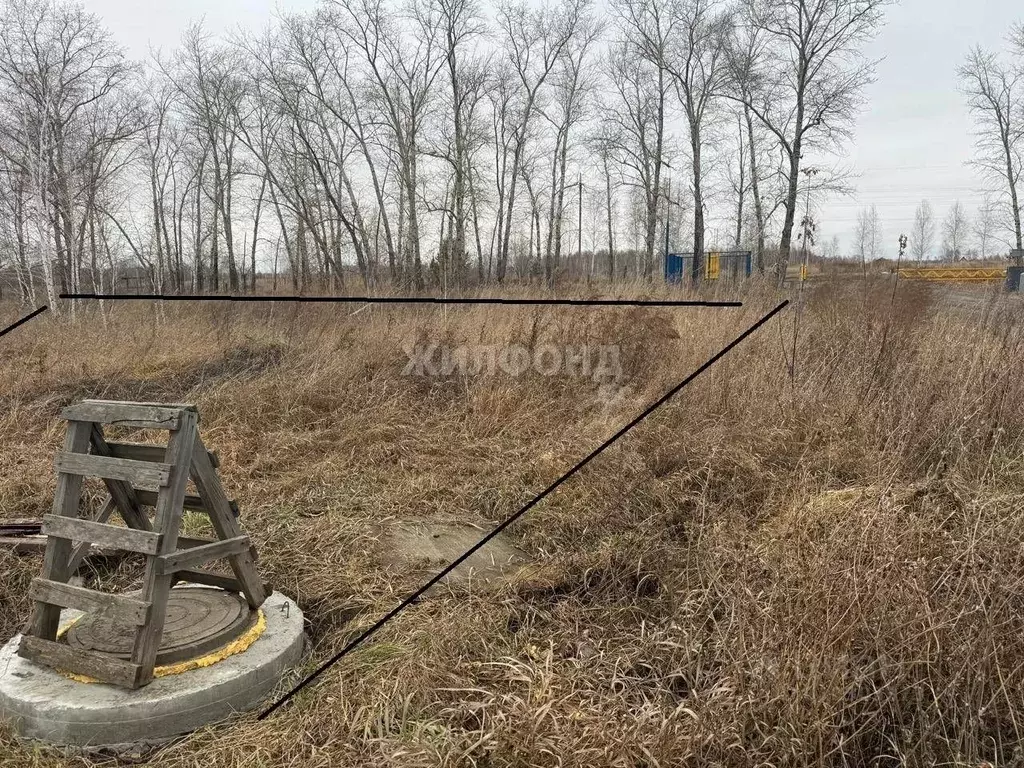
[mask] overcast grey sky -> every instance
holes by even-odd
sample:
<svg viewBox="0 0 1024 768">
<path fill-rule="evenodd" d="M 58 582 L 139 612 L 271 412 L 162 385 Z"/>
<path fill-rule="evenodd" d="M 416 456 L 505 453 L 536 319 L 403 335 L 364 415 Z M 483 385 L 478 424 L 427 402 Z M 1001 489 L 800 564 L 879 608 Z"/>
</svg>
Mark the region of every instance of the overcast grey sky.
<svg viewBox="0 0 1024 768">
<path fill-rule="evenodd" d="M 916 206 L 923 197 L 930 200 L 940 220 L 954 201 L 960 199 L 972 216 L 982 197 L 982 183 L 974 169 L 968 166 L 973 144 L 971 121 L 958 88 L 956 69 L 974 44 L 1000 49 L 1010 25 L 1024 20 L 1024 4 L 1017 0 L 906 0 L 889 8 L 885 26 L 866 52 L 879 60 L 876 81 L 866 92 L 867 100 L 846 160 L 858 175 L 854 196 L 824 202 L 819 208 L 819 242 L 838 234 L 844 253 L 850 242 L 859 209 L 873 203 L 878 206 L 887 254 L 894 255 L 899 232 L 909 233 Z M 133 58 L 145 58 L 151 46 L 172 50 L 188 23 L 201 17 L 212 34 L 224 33 L 239 25 L 252 29 L 266 26 L 276 10 L 295 11 L 315 7 L 316 0 L 149 0 L 86 0 L 86 7 L 100 17 Z"/>
<path fill-rule="evenodd" d="M 972 214 L 981 200 L 982 182 L 974 168 L 967 166 L 973 150 L 972 122 L 958 88 L 956 70 L 975 43 L 991 49 L 1003 48 L 1009 26 L 1024 20 L 1024 3 L 1014 0 L 906 0 L 888 9 L 886 25 L 867 51 L 870 57 L 884 59 L 878 64 L 876 82 L 867 89 L 867 103 L 858 123 L 848 160 L 859 175 L 855 196 L 833 201 L 821 210 L 823 236 L 839 235 L 844 244 L 849 242 L 859 208 L 876 203 L 885 229 L 886 250 L 894 251 L 900 231 L 909 234 L 916 206 L 922 198 L 930 199 L 939 219 L 958 198 Z"/>
</svg>

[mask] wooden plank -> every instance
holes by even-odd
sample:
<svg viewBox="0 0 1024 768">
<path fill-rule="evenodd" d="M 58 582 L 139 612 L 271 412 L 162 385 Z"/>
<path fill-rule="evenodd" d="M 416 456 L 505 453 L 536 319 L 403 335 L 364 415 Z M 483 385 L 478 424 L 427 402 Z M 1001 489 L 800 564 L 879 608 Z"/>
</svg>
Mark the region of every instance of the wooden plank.
<svg viewBox="0 0 1024 768">
<path fill-rule="evenodd" d="M 11 520 L 5 521 L 0 521 L 0 536 L 19 536 L 38 535 L 41 531 L 41 519 L 35 519 L 31 520 L 15 521 Z"/>
<path fill-rule="evenodd" d="M 166 450 L 166 445 L 107 441 L 107 445 L 109 449 L 108 455 L 118 458 L 155 462 L 165 462 Z M 217 465 L 218 461 L 214 452 L 210 450 L 211 463 Z"/>
<path fill-rule="evenodd" d="M 44 664 L 64 671 L 87 676 L 109 683 L 132 689 L 139 687 L 141 678 L 141 667 L 136 663 L 125 661 L 109 655 L 82 649 L 73 649 L 65 644 L 26 635 L 22 638 L 18 651 L 19 655 L 31 661 Z"/>
<path fill-rule="evenodd" d="M 215 587 L 234 593 L 244 593 L 241 583 L 234 577 L 230 575 L 201 569 L 187 569 L 176 571 L 173 577 L 173 583 L 185 582 L 207 586 Z M 269 582 L 263 582 L 262 586 L 265 593 L 270 594 L 273 590 Z"/>
<path fill-rule="evenodd" d="M 82 542 L 88 542 L 97 546 L 130 551 L 151 555 L 159 554 L 162 536 L 159 532 L 137 530 L 84 519 L 72 519 L 59 516 L 45 515 L 43 529 L 47 535 Z"/>
<path fill-rule="evenodd" d="M 178 546 L 179 550 L 189 548 L 215 543 L 220 540 L 214 539 L 188 537 L 186 536 L 179 536 Z M 249 550 L 254 560 L 258 560 L 258 556 L 255 547 L 250 543 Z"/>
<path fill-rule="evenodd" d="M 74 546 L 69 560 L 68 573 L 72 575 L 75 574 L 82 561 L 88 554 L 92 546 L 92 542 L 84 541 Z M 100 523 L 106 523 L 116 506 L 113 498 L 108 498 L 100 511 L 94 521 Z"/>
<path fill-rule="evenodd" d="M 10 549 L 13 553 L 18 554 L 40 553 L 45 552 L 47 545 L 47 537 L 39 535 L 32 535 L 30 536 L 24 536 L 10 537 L 0 536 L 0 549 Z"/>
<path fill-rule="evenodd" d="M 173 430 L 179 429 L 181 415 L 188 406 L 171 406 L 156 404 L 93 400 L 86 400 L 80 403 L 64 408 L 60 414 L 63 419 L 94 422 L 102 424 L 142 428 Z"/>
<path fill-rule="evenodd" d="M 198 416 L 194 411 L 182 410 L 179 430 L 171 432 L 165 460 L 171 467 L 170 477 L 166 487 L 160 492 L 155 511 L 154 529 L 162 534 L 160 555 L 170 555 L 176 551 L 183 511 L 183 505 L 193 452 L 198 436 L 197 426 Z M 173 576 L 162 572 L 158 558 L 148 558 L 141 597 L 153 605 L 150 622 L 137 633 L 132 653 L 132 662 L 140 666 L 140 684 L 151 681 L 164 626 L 168 596 Z M 203 456 L 208 461 L 203 448 Z"/>
<path fill-rule="evenodd" d="M 130 483 L 123 481 L 108 479 L 103 480 L 123 519 L 129 527 L 141 530 L 151 530 L 152 528 L 147 515 L 140 505 L 135 490 Z M 109 456 L 111 452 L 110 448 L 103 435 L 102 426 L 94 423 L 91 436 L 92 452 L 97 455 Z"/>
<path fill-rule="evenodd" d="M 72 541 L 64 538 L 48 537 L 41 575 L 52 581 L 67 582 L 70 576 L 68 566 L 72 550 Z M 60 473 L 58 477 L 52 510 L 53 515 L 77 519 L 83 478 L 79 475 Z M 60 607 L 44 603 L 35 602 L 29 632 L 41 640 L 55 640 L 60 616 Z M 71 421 L 67 430 L 63 446 L 65 452 L 83 452 L 88 450 L 92 426 L 90 422 Z"/>
<path fill-rule="evenodd" d="M 91 404 L 96 403 L 107 405 L 107 404 L 119 406 L 126 405 L 170 409 L 177 411 L 189 411 L 195 414 L 197 425 L 199 421 L 198 406 L 193 403 L 173 403 L 149 401 L 116 401 L 91 398 L 83 401 Z"/>
<path fill-rule="evenodd" d="M 216 540 L 205 538 L 200 538 L 184 536 L 179 536 L 178 543 L 178 548 L 183 549 L 210 544 L 216 543 Z"/>
<path fill-rule="evenodd" d="M 110 456 L 124 459 L 162 463 L 165 459 L 167 446 L 156 444 L 129 443 L 112 441 L 107 441 Z"/>
<path fill-rule="evenodd" d="M 196 404 L 192 403 L 172 403 L 152 401 L 132 401 L 110 400 L 95 398 L 87 398 L 81 403 L 123 406 L 138 406 L 173 409 L 177 411 L 182 410 L 186 410 L 194 412 L 198 414 L 198 408 Z"/>
<path fill-rule="evenodd" d="M 186 494 L 183 504 L 184 509 L 193 511 L 204 512 L 209 512 L 203 499 L 199 495 Z M 151 507 L 155 507 L 158 499 L 158 494 L 150 491 L 135 491 L 141 505 Z M 236 500 L 229 500 L 229 504 L 233 517 L 238 518 L 240 515 L 240 509 Z"/>
<path fill-rule="evenodd" d="M 150 610 L 150 603 L 121 595 L 109 594 L 85 588 L 38 578 L 34 578 L 30 584 L 29 595 L 31 599 L 100 616 L 140 627 L 148 621 Z"/>
<path fill-rule="evenodd" d="M 234 538 L 242 535 L 242 531 L 234 512 L 200 438 L 197 433 L 196 446 L 192 456 L 191 476 L 200 495 L 206 503 L 210 513 L 210 520 L 220 540 Z M 265 600 L 267 595 L 260 580 L 252 553 L 246 551 L 228 559 L 236 579 L 242 584 L 244 593 L 251 608 L 258 608 Z"/>
<path fill-rule="evenodd" d="M 57 454 L 56 465 L 58 471 L 79 475 L 125 481 L 141 489 L 157 491 L 168 483 L 171 469 L 170 464 L 138 461 L 64 451 Z"/>
<path fill-rule="evenodd" d="M 160 564 L 161 572 L 165 574 L 202 565 L 211 561 L 236 555 L 249 551 L 250 541 L 248 536 L 243 535 L 228 539 L 180 550 L 174 553 L 163 555 L 157 558 Z"/>
<path fill-rule="evenodd" d="M 206 507 L 203 501 L 198 495 L 186 494 L 183 503 L 183 508 L 195 511 L 207 512 Z M 138 490 L 136 494 L 140 504 L 150 507 L 156 507 L 159 496 L 156 492 Z"/>
</svg>

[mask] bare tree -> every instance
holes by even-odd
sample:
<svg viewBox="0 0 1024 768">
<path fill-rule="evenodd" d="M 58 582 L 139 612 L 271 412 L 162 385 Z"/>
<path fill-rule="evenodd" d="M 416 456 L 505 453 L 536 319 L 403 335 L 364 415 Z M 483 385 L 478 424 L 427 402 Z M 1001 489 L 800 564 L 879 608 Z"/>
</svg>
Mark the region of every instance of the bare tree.
<svg viewBox="0 0 1024 768">
<path fill-rule="evenodd" d="M 30 260 L 29 206 L 31 205 L 31 178 L 24 167 L 16 167 L 8 161 L 4 165 L 9 165 L 0 176 L 0 243 L 8 244 L 7 260 L 13 265 L 18 282 L 19 299 L 22 305 L 34 305 L 36 293 L 34 274 Z M 6 154 L 0 144 L 0 158 L 5 158 Z"/>
<path fill-rule="evenodd" d="M 407 228 L 402 235 L 404 246 L 404 274 L 418 289 L 423 287 L 420 220 L 419 160 L 422 150 L 422 134 L 435 84 L 446 60 L 439 38 L 442 32 L 437 8 L 413 3 L 406 17 L 412 32 L 403 35 L 399 16 L 381 0 L 332 0 L 346 21 L 343 27 L 348 43 L 363 59 L 372 89 L 368 94 L 379 103 L 381 118 L 390 130 L 396 151 L 403 206 L 400 224 Z"/>
<path fill-rule="evenodd" d="M 300 40 L 308 38 L 308 43 L 301 43 L 300 66 L 309 72 L 311 87 L 310 96 L 319 102 L 320 108 L 354 140 L 373 191 L 373 203 L 376 207 L 373 243 L 371 248 L 368 232 L 345 224 L 346 229 L 357 234 L 359 242 L 352 245 L 363 255 L 367 281 L 373 276 L 370 262 L 377 264 L 381 237 L 386 251 L 390 276 L 393 282 L 399 281 L 399 248 L 403 234 L 393 226 L 391 212 L 393 205 L 387 183 L 391 169 L 402 165 L 401 154 L 397 153 L 388 128 L 394 122 L 380 116 L 381 100 L 372 98 L 377 86 L 376 75 L 366 73 L 365 56 L 360 67 L 360 57 L 351 52 L 343 12 L 329 6 L 319 9 L 313 25 L 291 24 L 301 31 Z M 363 215 L 353 210 L 352 217 L 360 221 Z M 398 217 L 404 222 L 404 214 L 401 210 Z M 409 195 L 400 195 L 402 200 L 409 200 Z M 353 209 L 360 207 L 353 202 Z"/>
<path fill-rule="evenodd" d="M 975 163 L 991 178 L 1000 181 L 1000 197 L 1008 207 L 1013 239 L 1019 254 L 1022 247 L 1021 202 L 1018 194 L 1024 167 L 1024 108 L 1020 107 L 1024 99 L 1024 70 L 1016 70 L 1001 63 L 995 55 L 975 47 L 958 71 L 962 87 L 977 126 Z"/>
<path fill-rule="evenodd" d="M 593 148 L 604 189 L 604 205 L 607 241 L 608 277 L 610 281 L 614 281 L 616 273 L 615 254 L 615 220 L 616 216 L 615 193 L 618 183 L 616 175 L 612 170 L 620 164 L 619 149 L 621 142 L 617 126 L 612 120 L 602 120 L 598 128 L 590 137 L 590 144 Z M 606 112 L 606 108 L 602 106 L 601 112 Z"/>
<path fill-rule="evenodd" d="M 997 210 L 989 195 L 985 196 L 978 208 L 973 224 L 972 231 L 979 250 L 979 257 L 984 260 L 989 256 L 997 224 Z"/>
<path fill-rule="evenodd" d="M 682 0 L 668 5 L 677 15 L 677 33 L 672 39 L 672 46 L 667 64 L 686 118 L 689 131 L 691 168 L 691 191 L 693 199 L 693 230 L 694 276 L 698 276 L 704 250 L 705 228 L 705 206 L 703 190 L 704 165 L 703 161 L 705 124 L 711 116 L 715 100 L 723 89 L 730 73 L 726 53 L 726 46 L 732 21 L 731 14 L 718 12 L 712 0 Z"/>
<path fill-rule="evenodd" d="M 202 143 L 209 159 L 208 167 L 212 175 L 212 188 L 204 191 L 213 206 L 210 241 L 210 273 L 214 290 L 219 288 L 221 262 L 219 244 L 223 236 L 228 272 L 229 290 L 239 290 L 239 276 L 234 244 L 233 205 L 234 184 L 239 173 L 236 151 L 238 133 L 235 123 L 244 91 L 240 74 L 244 69 L 232 50 L 215 42 L 199 23 L 186 30 L 181 48 L 172 65 L 163 70 L 177 90 L 178 99 L 197 141 Z M 202 269 L 197 262 L 197 271 Z"/>
<path fill-rule="evenodd" d="M 544 259 L 541 229 L 542 191 L 542 186 L 537 179 L 539 175 L 537 169 L 540 164 L 539 152 L 525 153 L 520 166 L 520 174 L 527 192 L 527 198 L 529 202 L 528 221 L 530 230 L 524 258 L 519 259 L 516 268 L 519 277 L 531 277 L 535 269 L 540 269 Z"/>
<path fill-rule="evenodd" d="M 333 57 L 317 32 L 330 22 L 321 18 L 315 22 L 299 15 L 286 18 L 283 27 L 283 54 L 274 62 L 265 46 L 259 69 L 261 76 L 275 85 L 277 101 L 290 119 L 290 133 L 298 140 L 292 160 L 285 169 L 308 231 L 314 238 L 333 279 L 344 281 L 342 262 L 343 239 L 351 244 L 359 273 L 365 285 L 370 283 L 369 256 L 372 248 L 363 210 L 355 190 L 351 169 L 354 157 L 366 155 L 361 150 L 363 143 L 353 125 L 344 90 L 339 87 L 335 74 Z M 320 210 L 318 195 L 331 207 L 326 216 Z M 307 183 L 304 171 L 313 175 Z"/>
<path fill-rule="evenodd" d="M 586 102 L 594 81 L 593 73 L 586 71 L 591 49 L 601 29 L 588 11 L 583 11 L 558 60 L 550 82 L 552 97 L 541 111 L 555 131 L 555 145 L 551 157 L 551 193 L 549 197 L 548 230 L 544 261 L 545 277 L 549 284 L 553 281 L 560 262 L 567 182 L 566 172 L 571 140 L 571 129 L 585 118 Z"/>
<path fill-rule="evenodd" d="M 564 51 L 574 36 L 590 0 L 563 0 L 557 8 L 542 6 L 535 10 L 523 2 L 501 5 L 498 15 L 505 51 L 511 63 L 513 77 L 519 88 L 518 94 L 504 104 L 511 118 L 505 121 L 511 153 L 511 164 L 508 169 L 508 186 L 504 199 L 504 211 L 498 211 L 503 220 L 500 229 L 496 278 L 503 281 L 509 255 L 509 248 L 516 197 L 516 189 L 542 88 L 563 56 Z"/>
<path fill-rule="evenodd" d="M 622 154 L 630 181 L 642 192 L 644 205 L 644 238 L 640 274 L 647 279 L 652 275 L 659 214 L 659 203 L 662 193 L 662 168 L 667 165 L 666 123 L 673 78 L 669 66 L 670 47 L 678 29 L 679 17 L 670 6 L 655 0 L 616 0 L 612 6 L 622 40 L 612 48 L 609 57 L 610 78 L 617 98 L 614 116 L 620 128 Z"/>
<path fill-rule="evenodd" d="M 152 240 L 156 253 L 156 283 L 161 293 L 165 289 L 168 272 L 175 287 L 181 289 L 181 272 L 180 253 L 177 249 L 177 240 L 172 244 L 167 221 L 169 211 L 172 218 L 177 199 L 167 200 L 169 194 L 175 199 L 177 190 L 172 185 L 177 157 L 182 148 L 180 137 L 176 135 L 171 106 L 175 91 L 166 80 L 159 81 L 154 78 L 149 85 L 146 121 L 142 136 L 142 150 L 147 168 L 150 184 L 150 203 L 152 207 Z"/>
<path fill-rule="evenodd" d="M 867 262 L 876 260 L 882 256 L 882 235 L 880 218 L 876 206 L 872 204 L 870 208 L 862 209 L 858 216 L 857 226 L 855 232 L 855 250 L 861 261 L 862 267 L 866 268 Z"/>
<path fill-rule="evenodd" d="M 884 0 L 699 0 L 612 0 L 608 36 L 593 0 L 500 0 L 493 14 L 477 0 L 326 0 L 314 11 L 279 15 L 264 33 L 216 37 L 194 24 L 174 52 L 137 67 L 128 63 L 97 19 L 62 0 L 0 0 L 0 264 L 15 273 L 24 302 L 45 282 L 50 300 L 91 280 L 94 286 L 126 267 L 141 267 L 155 290 L 252 290 L 262 268 L 283 266 L 295 291 L 336 288 L 356 272 L 368 286 L 383 276 L 412 289 L 426 288 L 424 262 L 448 285 L 475 263 L 478 279 L 504 279 L 508 268 L 553 282 L 566 259 L 563 238 L 574 231 L 580 250 L 579 275 L 592 276 L 607 240 L 607 275 L 651 278 L 663 239 L 687 240 L 699 259 L 710 238 L 752 245 L 763 270 L 766 236 L 791 240 L 797 178 L 801 194 L 829 187 L 826 178 L 804 181 L 806 155 L 834 149 L 848 133 L 860 86 L 871 76 L 857 49 L 873 30 Z M 584 203 L 594 217 L 589 236 L 584 231 Z M 594 246 L 588 263 L 582 260 L 584 239 Z"/>
<path fill-rule="evenodd" d="M 496 68 L 487 86 L 487 95 L 491 111 L 491 128 L 492 134 L 495 201 L 496 214 L 493 221 L 486 274 L 488 279 L 500 269 L 503 278 L 507 263 L 501 255 L 503 251 L 506 202 L 510 194 L 512 161 L 516 152 L 518 127 L 516 99 L 517 89 L 514 75 L 510 67 L 504 65 Z M 496 251 L 498 256 L 499 266 L 494 264 Z"/>
<path fill-rule="evenodd" d="M 926 260 L 930 256 L 934 243 L 936 228 L 935 220 L 931 204 L 926 200 L 922 200 L 915 212 L 915 217 L 910 239 L 910 248 L 912 256 L 918 261 Z"/>
<path fill-rule="evenodd" d="M 838 235 L 833 235 L 830 239 L 825 242 L 822 249 L 822 256 L 826 259 L 837 259 L 840 255 L 840 243 Z"/>
<path fill-rule="evenodd" d="M 79 8 L 45 0 L 5 0 L 0 7 L 0 150 L 5 164 L 15 175 L 16 212 L 22 219 L 15 237 L 24 238 L 19 247 L 26 255 L 31 236 L 43 269 L 49 302 L 57 310 L 56 290 L 77 291 L 87 251 L 95 274 L 99 210 L 114 178 L 130 157 L 124 153 L 140 126 L 138 102 L 132 87 L 136 73 L 96 17 Z M 35 227 L 23 226 L 33 220 Z"/>
<path fill-rule="evenodd" d="M 300 206 L 292 193 L 293 188 L 288 179 L 290 175 L 286 136 L 289 132 L 289 117 L 287 105 L 281 97 L 281 80 L 285 75 L 284 62 L 278 60 L 284 58 L 283 46 L 271 32 L 262 39 L 242 40 L 239 44 L 248 61 L 245 97 L 238 106 L 239 112 L 234 124 L 240 142 L 247 149 L 255 163 L 262 168 L 268 194 L 279 228 L 291 274 L 293 288 L 297 293 L 305 290 L 306 262 L 299 257 L 298 238 L 298 222 L 301 218 Z M 197 255 L 200 251 L 198 240 L 201 229 L 201 208 L 197 199 L 196 208 Z M 200 155 L 198 163 L 200 177 L 206 157 Z M 263 77 L 265 67 L 272 73 L 271 77 Z"/>
<path fill-rule="evenodd" d="M 750 181 L 747 171 L 747 145 L 744 130 L 742 114 L 736 114 L 738 129 L 735 156 L 735 163 L 730 162 L 726 171 L 728 181 L 736 200 L 735 234 L 733 240 L 733 248 L 740 248 L 743 238 L 743 228 L 745 220 L 745 206 L 747 193 L 750 188 Z"/>
<path fill-rule="evenodd" d="M 450 109 L 445 111 L 451 122 L 451 130 L 443 156 L 452 169 L 451 200 L 448 212 L 451 222 L 450 250 L 461 265 L 467 258 L 467 229 L 471 211 L 470 197 L 472 166 L 470 160 L 476 143 L 474 118 L 477 106 L 484 93 L 486 74 L 479 62 L 472 61 L 474 39 L 484 34 L 484 27 L 480 9 L 474 0 L 431 0 L 436 6 L 436 14 L 441 30 L 441 42 L 445 64 Z M 478 275 L 483 278 L 482 254 L 478 251 Z"/>
<path fill-rule="evenodd" d="M 942 225 L 943 239 L 943 249 L 945 258 L 955 261 L 963 259 L 966 255 L 968 235 L 970 224 L 966 210 L 958 200 L 951 207 Z"/>
<path fill-rule="evenodd" d="M 888 0 L 745 0 L 745 23 L 756 29 L 764 41 L 752 77 L 757 86 L 740 92 L 740 96 L 759 120 L 777 138 L 782 156 L 782 174 L 785 180 L 784 215 L 780 239 L 779 278 L 784 278 L 789 257 L 797 209 L 801 159 L 810 151 L 827 152 L 833 150 L 849 137 L 855 114 L 860 104 L 862 88 L 872 79 L 874 64 L 863 60 L 859 47 L 874 35 Z"/>
<path fill-rule="evenodd" d="M 764 36 L 758 28 L 749 24 L 734 24 L 731 38 L 728 45 L 728 56 L 731 80 L 728 88 L 741 103 L 742 132 L 745 128 L 746 152 L 740 151 L 741 156 L 745 153 L 749 169 L 749 188 L 752 199 L 754 259 L 759 274 L 765 271 L 764 257 L 768 214 L 765 201 L 764 173 L 770 168 L 771 157 L 767 157 L 764 148 L 769 146 L 771 136 L 761 136 L 765 129 L 755 117 L 750 105 L 758 88 L 758 66 L 764 46 Z"/>
</svg>

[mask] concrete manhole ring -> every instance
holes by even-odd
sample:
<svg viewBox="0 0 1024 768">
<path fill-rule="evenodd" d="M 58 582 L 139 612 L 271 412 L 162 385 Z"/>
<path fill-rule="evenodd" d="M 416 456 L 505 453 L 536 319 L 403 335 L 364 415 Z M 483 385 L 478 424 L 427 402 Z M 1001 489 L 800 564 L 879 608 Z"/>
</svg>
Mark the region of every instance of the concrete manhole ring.
<svg viewBox="0 0 1024 768">
<path fill-rule="evenodd" d="M 81 681 L 49 667 L 17 656 L 21 634 L 0 647 L 0 719 L 22 737 L 75 747 L 121 745 L 142 741 L 152 743 L 230 718 L 238 713 L 256 708 L 280 683 L 283 675 L 300 660 L 304 645 L 304 617 L 298 606 L 286 596 L 273 591 L 258 613 L 265 627 L 252 644 L 213 663 L 161 676 L 139 689 L 131 690 L 112 685 Z M 67 609 L 61 615 L 63 625 L 84 615 Z"/>
<path fill-rule="evenodd" d="M 239 595 L 216 589 L 180 587 L 170 590 L 164 629 L 156 661 L 157 666 L 174 664 L 209 653 L 239 637 L 255 624 L 257 615 Z M 131 657 L 137 627 L 117 622 L 108 617 L 96 615 L 85 615 L 69 627 L 61 636 L 60 640 L 77 649 L 102 652 L 126 659 Z"/>
</svg>

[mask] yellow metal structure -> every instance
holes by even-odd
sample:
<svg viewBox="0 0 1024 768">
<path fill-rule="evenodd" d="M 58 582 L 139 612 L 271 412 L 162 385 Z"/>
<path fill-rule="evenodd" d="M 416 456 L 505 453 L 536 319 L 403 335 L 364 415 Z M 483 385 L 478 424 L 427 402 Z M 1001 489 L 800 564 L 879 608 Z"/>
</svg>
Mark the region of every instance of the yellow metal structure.
<svg viewBox="0 0 1024 768">
<path fill-rule="evenodd" d="M 720 252 L 709 252 L 707 255 L 706 278 L 710 280 L 718 279 L 720 275 Z"/>
<path fill-rule="evenodd" d="M 808 270 L 806 264 L 800 264 L 800 280 L 803 281 L 807 279 L 808 275 Z"/>
<path fill-rule="evenodd" d="M 919 280 L 943 282 L 996 282 L 1006 280 L 1007 270 L 1003 268 L 950 267 L 917 267 L 913 268 L 901 268 L 898 273 L 900 278 L 912 280 Z"/>
</svg>

